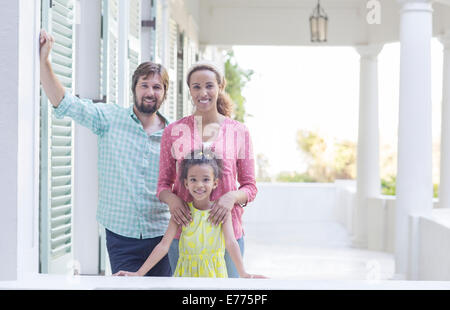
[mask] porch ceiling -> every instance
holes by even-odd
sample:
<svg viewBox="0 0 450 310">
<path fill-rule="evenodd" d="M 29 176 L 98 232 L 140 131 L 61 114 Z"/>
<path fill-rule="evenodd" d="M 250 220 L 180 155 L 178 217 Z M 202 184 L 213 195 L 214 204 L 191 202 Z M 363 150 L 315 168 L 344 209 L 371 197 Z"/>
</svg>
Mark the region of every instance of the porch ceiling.
<svg viewBox="0 0 450 310">
<path fill-rule="evenodd" d="M 199 43 L 205 45 L 218 45 L 222 46 L 237 45 L 317 45 L 310 42 L 309 17 L 318 0 L 199 0 L 198 7 Z M 367 23 L 367 15 L 371 10 L 366 7 L 368 0 L 321 0 L 321 4 L 324 8 L 329 18 L 328 34 L 328 42 L 320 45 L 339 46 L 351 46 L 372 43 L 384 43 L 398 41 L 399 17 L 400 6 L 397 0 L 379 0 L 381 7 L 381 24 L 371 24 Z M 438 0 L 433 3 L 433 35 L 443 34 L 445 30 L 450 28 L 450 0 Z"/>
</svg>

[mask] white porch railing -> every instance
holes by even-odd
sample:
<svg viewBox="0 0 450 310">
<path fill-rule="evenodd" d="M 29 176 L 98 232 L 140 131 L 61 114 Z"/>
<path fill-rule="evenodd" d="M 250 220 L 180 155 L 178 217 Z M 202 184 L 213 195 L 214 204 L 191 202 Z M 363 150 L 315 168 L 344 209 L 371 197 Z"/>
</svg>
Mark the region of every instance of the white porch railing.
<svg viewBox="0 0 450 310">
<path fill-rule="evenodd" d="M 355 184 L 351 181 L 338 181 L 332 184 L 306 183 L 258 183 L 259 192 L 255 201 L 244 212 L 244 225 L 254 223 L 259 227 L 270 222 L 283 223 L 287 225 L 319 221 L 340 223 L 351 234 L 354 224 L 355 194 Z M 330 284 L 326 281 L 310 281 L 306 279 L 271 279 L 264 282 L 233 279 L 215 282 L 210 279 L 200 279 L 193 281 L 167 278 L 156 281 L 148 279 L 124 279 L 96 276 L 79 277 L 36 274 L 25 275 L 16 281 L 0 281 L 0 288 L 66 288 L 87 289 L 103 287 L 114 288 L 128 287 L 145 288 L 167 288 L 176 289 L 189 287 L 196 288 L 239 288 L 297 289 L 318 287 L 329 289 L 344 289 L 348 288 L 375 289 L 444 288 L 449 282 L 436 282 L 424 286 L 416 281 L 379 281 L 373 282 L 361 280 L 351 281 L 337 280 Z M 418 217 L 418 226 L 417 243 L 416 259 L 418 280 L 446 281 L 450 280 L 450 216 L 450 210 L 440 208 L 436 199 L 435 207 L 430 217 Z M 368 250 L 377 252 L 395 253 L 395 197 L 381 196 L 369 199 L 368 212 Z M 315 238 L 321 242 L 324 238 Z M 265 257 L 258 256 L 258 260 Z"/>
<path fill-rule="evenodd" d="M 253 203 L 255 207 L 249 206 L 244 214 L 244 222 L 263 223 L 271 222 L 320 221 L 336 221 L 344 226 L 351 236 L 355 228 L 356 188 L 354 181 L 339 180 L 334 183 L 258 183 L 259 191 L 257 197 Z M 446 281 L 450 280 L 450 219 L 450 209 L 439 208 L 439 199 L 433 199 L 433 208 L 432 215 L 428 217 L 418 216 L 417 233 L 413 240 L 413 230 L 411 226 L 409 243 L 415 247 L 410 253 L 411 270 L 416 270 L 416 280 Z M 396 200 L 395 196 L 380 195 L 379 197 L 373 197 L 368 200 L 367 250 L 395 254 L 395 234 Z"/>
</svg>

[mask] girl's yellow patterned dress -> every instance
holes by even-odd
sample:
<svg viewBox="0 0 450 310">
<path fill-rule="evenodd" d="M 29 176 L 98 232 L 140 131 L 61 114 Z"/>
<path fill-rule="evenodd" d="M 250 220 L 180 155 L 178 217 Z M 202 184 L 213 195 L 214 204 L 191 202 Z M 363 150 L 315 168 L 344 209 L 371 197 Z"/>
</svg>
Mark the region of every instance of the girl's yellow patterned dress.
<svg viewBox="0 0 450 310">
<path fill-rule="evenodd" d="M 199 210 L 193 207 L 192 203 L 188 203 L 189 207 L 191 211 L 192 221 L 190 225 L 186 227 L 183 226 L 179 242 L 179 257 L 174 275 L 177 277 L 209 277 L 224 278 L 228 277 L 227 273 L 226 264 L 224 259 L 225 245 L 224 237 L 222 231 L 222 224 L 216 226 L 207 221 L 209 214 L 209 210 Z"/>
</svg>

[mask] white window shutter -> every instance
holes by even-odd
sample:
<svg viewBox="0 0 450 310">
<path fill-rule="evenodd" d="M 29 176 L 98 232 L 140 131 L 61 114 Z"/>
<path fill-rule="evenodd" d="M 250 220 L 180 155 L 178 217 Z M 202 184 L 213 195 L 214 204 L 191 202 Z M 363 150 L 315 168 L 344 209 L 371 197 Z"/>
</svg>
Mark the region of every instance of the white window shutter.
<svg viewBox="0 0 450 310">
<path fill-rule="evenodd" d="M 196 63 L 197 59 L 196 61 L 197 48 L 194 42 L 188 37 L 186 41 L 185 67 L 186 68 L 185 72 L 187 72 L 192 65 Z M 187 89 L 186 94 L 185 104 L 185 108 L 184 112 L 186 116 L 193 113 L 194 107 L 190 99 L 189 89 L 186 82 L 186 76 L 183 82 L 184 84 Z"/>
<path fill-rule="evenodd" d="M 176 120 L 177 96 L 177 35 L 178 29 L 176 22 L 170 18 L 168 28 L 168 46 L 169 48 L 167 56 L 168 58 L 168 68 L 167 68 L 169 76 L 169 90 L 166 102 L 165 101 L 164 107 L 165 115 L 172 120 Z"/>
<path fill-rule="evenodd" d="M 186 74 L 189 69 L 192 65 L 190 49 L 190 40 L 188 36 L 185 36 L 184 45 L 184 53 L 183 55 L 184 59 L 183 63 L 184 67 L 184 72 L 182 80 L 182 84 L 184 89 L 184 94 L 183 115 L 187 115 L 191 114 L 192 110 L 189 106 L 192 106 L 190 99 L 189 88 L 186 81 Z"/>
<path fill-rule="evenodd" d="M 156 25 L 157 8 L 157 4 L 154 3 L 159 1 L 151 1 L 151 20 L 155 21 L 154 28 L 151 29 L 150 46 L 150 59 L 152 62 L 156 62 L 156 45 L 157 47 L 156 33 L 157 23 Z"/>
<path fill-rule="evenodd" d="M 118 73 L 119 75 L 118 66 L 118 35 L 119 31 L 118 26 L 118 0 L 102 0 L 102 6 L 103 20 L 102 24 L 103 30 L 102 37 L 102 68 L 101 73 L 103 95 L 106 95 L 106 102 L 113 104 L 118 104 Z"/>
<path fill-rule="evenodd" d="M 70 272 L 73 259 L 73 228 L 72 224 L 73 188 L 73 126 L 71 118 L 57 119 L 53 116 L 52 108 L 45 94 L 42 91 L 41 102 L 41 140 L 40 183 L 40 267 L 41 273 L 64 274 Z M 51 57 L 51 62 L 55 74 L 69 92 L 73 91 L 74 75 L 74 49 L 75 35 L 74 12 L 75 8 L 74 1 L 68 0 L 42 0 L 42 26 L 53 35 L 55 41 Z"/>
<path fill-rule="evenodd" d="M 134 72 L 140 63 L 141 61 L 141 51 L 140 53 L 141 45 L 141 5 L 140 0 L 129 0 L 129 26 L 128 41 L 129 75 L 129 92 L 130 104 L 134 104 L 133 99 L 133 95 L 131 89 L 132 77 Z"/>
<path fill-rule="evenodd" d="M 178 31 L 177 36 L 177 57 L 176 55 L 177 62 L 177 88 L 176 90 L 177 94 L 177 98 L 176 119 L 180 119 L 184 116 L 186 111 L 185 106 L 185 94 L 186 90 L 185 85 L 183 82 L 184 78 L 184 74 L 186 71 L 185 67 L 186 53 L 186 39 L 185 34 Z"/>
<path fill-rule="evenodd" d="M 162 1 L 156 1 L 154 9 L 156 22 L 155 20 L 156 27 L 155 32 L 155 56 L 154 61 L 157 63 L 162 64 L 162 62 L 164 51 L 164 46 L 163 25 L 163 8 L 161 2 Z"/>
</svg>

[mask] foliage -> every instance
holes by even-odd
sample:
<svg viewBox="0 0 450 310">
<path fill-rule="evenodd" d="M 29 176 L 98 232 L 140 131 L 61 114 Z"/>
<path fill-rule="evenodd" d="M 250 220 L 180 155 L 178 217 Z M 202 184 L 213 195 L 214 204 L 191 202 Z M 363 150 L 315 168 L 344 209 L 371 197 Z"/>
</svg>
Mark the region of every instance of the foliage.
<svg viewBox="0 0 450 310">
<path fill-rule="evenodd" d="M 242 91 L 248 81 L 249 82 L 251 80 L 251 76 L 254 74 L 254 70 L 245 70 L 240 67 L 237 63 L 233 51 L 229 51 L 226 55 L 225 70 L 225 77 L 227 81 L 227 85 L 225 90 L 230 96 L 234 103 L 234 119 L 243 123 L 246 116 L 250 116 L 245 112 L 245 97 L 242 96 Z"/>
<path fill-rule="evenodd" d="M 282 172 L 277 175 L 276 180 L 278 182 L 316 182 L 316 180 L 306 173 L 290 172 Z"/>
<path fill-rule="evenodd" d="M 317 182 L 332 182 L 336 179 L 354 179 L 356 175 L 356 146 L 354 142 L 348 141 L 335 141 L 331 148 L 330 148 L 324 138 L 321 137 L 318 133 L 306 130 L 299 130 L 297 133 L 297 145 L 304 155 L 308 163 L 307 175 Z"/>
<path fill-rule="evenodd" d="M 391 176 L 389 177 L 381 180 L 382 191 L 381 189 L 381 191 L 383 195 L 391 195 L 395 196 L 396 194 L 396 178 L 395 176 Z M 438 191 L 439 187 L 438 184 L 433 184 L 433 197 L 436 198 L 438 197 Z"/>
<path fill-rule="evenodd" d="M 396 178 L 395 176 L 391 176 L 385 179 L 381 179 L 381 193 L 384 195 L 395 195 L 396 193 Z"/>
<path fill-rule="evenodd" d="M 334 159 L 335 179 L 356 179 L 356 146 L 354 142 L 348 141 L 342 141 L 335 143 L 335 152 Z"/>
</svg>

